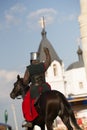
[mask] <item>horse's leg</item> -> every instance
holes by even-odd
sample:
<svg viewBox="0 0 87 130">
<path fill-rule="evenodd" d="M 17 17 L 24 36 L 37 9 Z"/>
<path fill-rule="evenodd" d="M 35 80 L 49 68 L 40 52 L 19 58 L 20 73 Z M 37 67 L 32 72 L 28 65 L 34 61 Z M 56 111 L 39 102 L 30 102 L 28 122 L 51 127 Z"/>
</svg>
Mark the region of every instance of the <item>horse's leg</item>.
<svg viewBox="0 0 87 130">
<path fill-rule="evenodd" d="M 41 117 L 43 116 L 39 116 L 34 120 L 33 124 L 34 122 L 34 125 L 36 125 L 40 127 L 42 129 L 40 130 L 45 130 L 45 123 L 44 118 Z"/>
<path fill-rule="evenodd" d="M 42 125 L 40 126 L 41 130 L 45 130 L 45 125 Z"/>
<path fill-rule="evenodd" d="M 53 130 L 53 126 L 51 125 L 53 125 L 53 121 L 47 120 L 46 119 L 46 124 L 47 130 Z"/>
<path fill-rule="evenodd" d="M 46 114 L 45 121 L 47 128 L 47 130 L 53 130 L 53 123 L 56 117 L 57 117 L 57 113 L 53 112 L 55 111 L 50 111 L 52 112 L 49 112 Z"/>
<path fill-rule="evenodd" d="M 58 102 L 56 100 L 55 102 L 51 101 L 51 102 L 47 104 L 47 107 L 45 115 L 45 123 L 47 127 L 47 130 L 53 130 L 53 125 L 54 121 L 58 115 L 58 105 L 57 107 Z"/>
</svg>

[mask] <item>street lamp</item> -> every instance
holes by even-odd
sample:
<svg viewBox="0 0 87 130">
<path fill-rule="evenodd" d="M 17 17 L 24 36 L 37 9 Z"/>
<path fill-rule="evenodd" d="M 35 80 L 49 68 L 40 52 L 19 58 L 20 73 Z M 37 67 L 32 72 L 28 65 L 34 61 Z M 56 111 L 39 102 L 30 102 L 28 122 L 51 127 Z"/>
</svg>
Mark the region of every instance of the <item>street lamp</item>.
<svg viewBox="0 0 87 130">
<path fill-rule="evenodd" d="M 7 125 L 8 117 L 8 113 L 6 109 L 4 113 L 5 122 Z"/>
</svg>

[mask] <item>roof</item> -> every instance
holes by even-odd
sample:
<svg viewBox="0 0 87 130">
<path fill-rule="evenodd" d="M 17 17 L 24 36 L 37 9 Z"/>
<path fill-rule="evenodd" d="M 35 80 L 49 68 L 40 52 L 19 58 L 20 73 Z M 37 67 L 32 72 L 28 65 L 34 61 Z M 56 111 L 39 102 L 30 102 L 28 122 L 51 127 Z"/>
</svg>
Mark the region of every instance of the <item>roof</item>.
<svg viewBox="0 0 87 130">
<path fill-rule="evenodd" d="M 71 70 L 72 69 L 84 67 L 84 63 L 82 62 L 77 61 L 69 65 L 67 69 L 65 70 Z"/>
<path fill-rule="evenodd" d="M 59 61 L 60 64 L 62 64 L 62 61 L 57 54 L 50 42 L 47 38 L 46 35 L 45 29 L 43 29 L 42 32 L 42 39 L 39 46 L 38 51 L 40 54 L 40 60 L 41 62 L 45 60 L 45 55 L 43 49 L 45 47 L 47 47 L 49 49 L 51 57 L 51 62 L 55 60 Z"/>
<path fill-rule="evenodd" d="M 72 69 L 84 67 L 84 64 L 82 55 L 82 51 L 80 47 L 79 47 L 77 51 L 79 61 L 73 62 L 75 63 L 70 64 L 66 70 L 71 70 Z"/>
</svg>

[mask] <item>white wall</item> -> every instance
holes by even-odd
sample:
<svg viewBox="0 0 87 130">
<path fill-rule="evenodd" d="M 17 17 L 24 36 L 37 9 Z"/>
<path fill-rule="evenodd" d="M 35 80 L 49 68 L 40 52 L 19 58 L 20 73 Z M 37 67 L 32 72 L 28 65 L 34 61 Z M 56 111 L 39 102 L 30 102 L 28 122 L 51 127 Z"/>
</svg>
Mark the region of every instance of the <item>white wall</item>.
<svg viewBox="0 0 87 130">
<path fill-rule="evenodd" d="M 87 83 L 86 78 L 85 69 L 83 66 L 82 68 L 78 68 L 67 71 L 65 73 L 67 84 L 67 88 L 66 88 L 69 93 L 78 94 L 83 94 L 87 92 Z M 83 87 L 81 89 L 79 85 L 80 81 L 81 82 L 83 83 Z"/>
<path fill-rule="evenodd" d="M 83 94 L 87 93 L 87 83 L 85 69 L 84 67 L 73 69 L 66 71 L 64 71 L 64 66 L 62 65 L 57 61 L 54 61 L 50 64 L 52 65 L 48 68 L 46 75 L 46 81 L 51 85 L 52 89 L 53 89 L 57 90 L 61 92 L 67 97 L 69 93 L 70 94 L 71 93 L 75 95 L 78 94 Z M 56 66 L 56 76 L 54 75 L 54 71 L 53 67 L 54 63 Z M 80 87 L 80 82 L 82 82 L 83 86 L 84 87 Z"/>
<path fill-rule="evenodd" d="M 64 94 L 65 94 L 64 81 L 63 76 L 64 78 L 64 69 L 62 65 L 57 61 L 54 61 L 50 64 L 52 65 L 48 68 L 46 77 L 46 81 L 51 85 L 52 89 L 54 89 L 59 91 L 63 93 Z M 56 75 L 55 77 L 53 67 L 54 63 L 56 66 Z"/>
</svg>

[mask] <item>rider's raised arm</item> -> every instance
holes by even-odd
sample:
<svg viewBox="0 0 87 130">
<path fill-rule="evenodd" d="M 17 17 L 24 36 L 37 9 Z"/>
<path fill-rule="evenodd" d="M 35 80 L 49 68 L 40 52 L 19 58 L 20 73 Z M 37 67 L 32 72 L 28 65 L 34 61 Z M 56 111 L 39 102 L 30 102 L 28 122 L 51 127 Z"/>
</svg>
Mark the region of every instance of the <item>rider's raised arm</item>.
<svg viewBox="0 0 87 130">
<path fill-rule="evenodd" d="M 29 84 L 30 80 L 30 75 L 28 69 L 26 69 L 23 80 L 23 83 L 25 86 Z"/>
<path fill-rule="evenodd" d="M 44 51 L 46 56 L 45 65 L 46 70 L 47 70 L 51 63 L 51 58 L 50 53 L 48 48 L 44 47 Z"/>
</svg>

